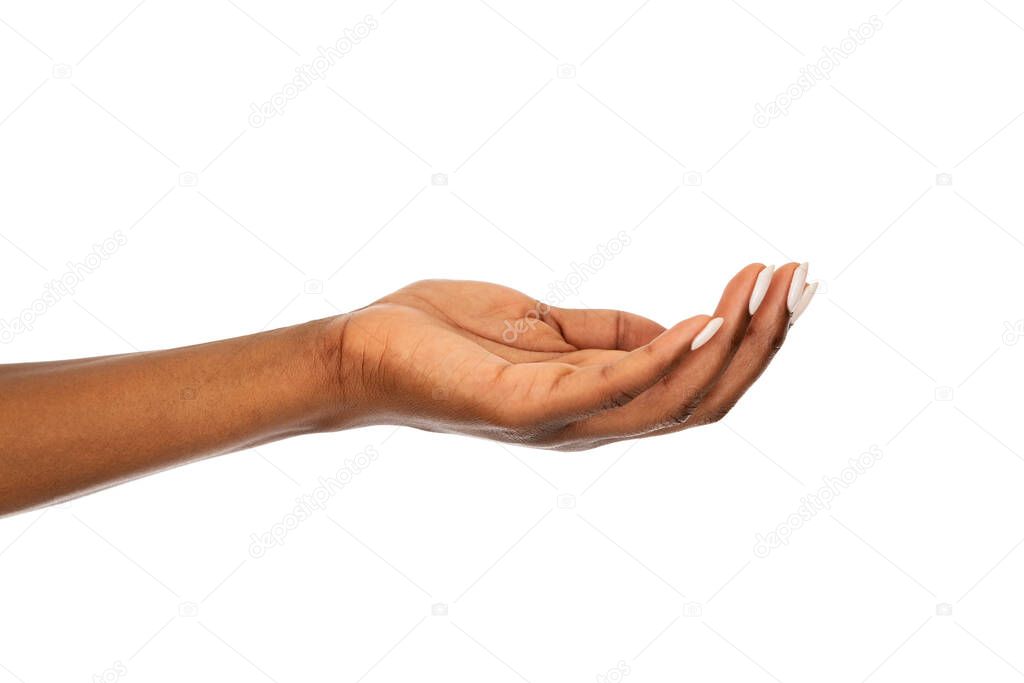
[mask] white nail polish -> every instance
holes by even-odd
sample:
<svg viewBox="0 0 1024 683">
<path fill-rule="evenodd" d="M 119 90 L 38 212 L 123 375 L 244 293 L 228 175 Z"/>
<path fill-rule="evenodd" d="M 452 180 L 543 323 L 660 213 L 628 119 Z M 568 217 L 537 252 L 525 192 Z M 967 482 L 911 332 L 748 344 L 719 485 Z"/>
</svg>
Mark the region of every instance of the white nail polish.
<svg viewBox="0 0 1024 683">
<path fill-rule="evenodd" d="M 787 303 L 788 310 L 792 314 L 795 310 L 803 293 L 808 270 L 808 263 L 804 262 L 794 272 L 792 278 L 788 294 Z"/>
<path fill-rule="evenodd" d="M 722 326 L 724 322 L 724 318 L 720 317 L 716 317 L 709 321 L 700 333 L 694 339 L 691 345 L 691 350 L 696 350 L 708 342 Z"/>
<path fill-rule="evenodd" d="M 796 321 L 809 305 L 818 287 L 818 283 L 814 282 L 806 286 L 806 287 L 790 319 L 790 325 L 794 324 Z"/>
<path fill-rule="evenodd" d="M 749 314 L 753 316 L 763 301 L 771 282 L 771 279 L 775 269 L 774 265 L 764 268 L 759 274 L 755 282 L 749 303 Z"/>
</svg>

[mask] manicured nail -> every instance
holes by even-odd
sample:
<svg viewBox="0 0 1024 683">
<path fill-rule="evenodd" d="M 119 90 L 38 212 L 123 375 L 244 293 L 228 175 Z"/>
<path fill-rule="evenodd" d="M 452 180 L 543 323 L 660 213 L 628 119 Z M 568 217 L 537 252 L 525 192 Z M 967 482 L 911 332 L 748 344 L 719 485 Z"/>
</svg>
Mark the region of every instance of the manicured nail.
<svg viewBox="0 0 1024 683">
<path fill-rule="evenodd" d="M 691 345 L 691 350 L 696 350 L 708 342 L 722 326 L 724 322 L 724 318 L 720 317 L 716 317 L 709 321 L 700 333 L 694 339 Z"/>
<path fill-rule="evenodd" d="M 751 316 L 755 314 L 763 300 L 768 290 L 775 268 L 773 264 L 764 268 L 759 274 L 756 280 L 749 302 L 749 313 Z"/>
<path fill-rule="evenodd" d="M 794 324 L 796 321 L 809 305 L 818 287 L 818 283 L 814 282 L 806 286 L 804 291 L 790 319 L 790 325 Z"/>
<path fill-rule="evenodd" d="M 794 272 L 792 278 L 788 295 L 787 304 L 789 312 L 792 314 L 795 310 L 803 293 L 808 270 L 808 263 L 804 262 Z"/>
</svg>

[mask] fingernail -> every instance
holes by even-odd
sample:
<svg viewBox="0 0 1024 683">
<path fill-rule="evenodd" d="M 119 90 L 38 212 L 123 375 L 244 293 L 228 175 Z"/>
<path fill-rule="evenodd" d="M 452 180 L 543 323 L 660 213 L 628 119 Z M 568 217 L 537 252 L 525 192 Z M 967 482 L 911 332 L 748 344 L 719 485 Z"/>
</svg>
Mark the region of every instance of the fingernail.
<svg viewBox="0 0 1024 683">
<path fill-rule="evenodd" d="M 796 321 L 809 305 L 818 287 L 818 283 L 814 282 L 806 286 L 806 287 L 790 319 L 790 325 L 794 324 Z"/>
<path fill-rule="evenodd" d="M 691 350 L 696 350 L 708 342 L 722 326 L 724 322 L 724 318 L 720 317 L 716 317 L 709 321 L 699 334 L 695 337 L 691 345 Z"/>
<path fill-rule="evenodd" d="M 794 272 L 792 278 L 788 295 L 787 304 L 789 312 L 792 314 L 795 310 L 803 293 L 808 270 L 808 263 L 804 262 Z"/>
<path fill-rule="evenodd" d="M 753 316 L 764 299 L 770 285 L 772 276 L 775 269 L 774 265 L 764 268 L 759 274 L 756 280 L 749 302 L 749 314 Z"/>
</svg>

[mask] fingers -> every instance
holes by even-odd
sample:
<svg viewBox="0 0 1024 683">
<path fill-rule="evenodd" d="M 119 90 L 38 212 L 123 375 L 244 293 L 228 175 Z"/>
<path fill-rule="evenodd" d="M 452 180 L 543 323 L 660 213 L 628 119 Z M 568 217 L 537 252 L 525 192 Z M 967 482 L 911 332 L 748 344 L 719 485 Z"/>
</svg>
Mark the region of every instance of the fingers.
<svg viewBox="0 0 1024 683">
<path fill-rule="evenodd" d="M 600 309 L 572 309 L 551 307 L 548 311 L 545 321 L 560 330 L 564 339 L 578 349 L 613 349 L 630 351 L 650 342 L 666 330 L 663 326 L 645 317 L 623 311 Z"/>
<path fill-rule="evenodd" d="M 727 285 L 714 315 L 723 319 L 721 329 L 702 346 L 685 357 L 655 385 L 627 405 L 595 415 L 568 426 L 560 436 L 569 441 L 588 440 L 634 436 L 660 429 L 684 424 L 689 421 L 698 403 L 726 369 L 745 336 L 750 319 L 750 301 L 759 275 L 764 269 L 763 264 L 752 264 L 739 272 Z"/>
<path fill-rule="evenodd" d="M 778 269 L 760 307 L 750 323 L 745 337 L 730 365 L 697 408 L 692 419 L 693 425 L 705 424 L 721 420 L 766 369 L 784 342 L 792 317 L 789 305 L 793 302 L 793 312 L 802 302 L 805 309 L 811 297 L 804 300 L 806 268 L 801 272 L 797 272 L 800 266 L 792 262 Z"/>
<path fill-rule="evenodd" d="M 530 395 L 511 398 L 498 408 L 500 413 L 508 406 L 521 406 L 511 414 L 506 413 L 500 421 L 522 427 L 550 424 L 559 421 L 566 423 L 612 408 L 625 405 L 665 376 L 691 348 L 694 342 L 711 320 L 708 316 L 698 316 L 682 322 L 665 331 L 646 344 L 626 353 L 611 363 L 580 366 L 554 362 L 517 364 L 505 367 L 499 380 L 513 387 L 527 387 Z"/>
<path fill-rule="evenodd" d="M 751 322 L 741 345 L 726 370 L 695 409 L 691 418 L 684 424 L 676 424 L 646 433 L 640 436 L 656 436 L 678 431 L 684 428 L 711 423 L 723 418 L 765 370 L 780 348 L 797 317 L 807 308 L 817 288 L 817 283 L 803 284 L 807 272 L 798 273 L 799 264 L 791 263 L 779 268 L 775 273 Z M 577 447 L 592 447 L 616 441 L 620 438 L 611 437 Z M 789 309 L 790 302 L 794 302 L 793 313 Z"/>
<path fill-rule="evenodd" d="M 553 307 L 537 302 L 524 317 L 504 322 L 499 342 L 479 336 L 478 342 L 492 353 L 513 363 L 538 362 L 558 359 L 574 365 L 589 364 L 607 359 L 607 351 L 631 351 L 651 341 L 666 330 L 663 326 L 648 318 L 624 311 L 604 309 L 569 309 Z"/>
</svg>

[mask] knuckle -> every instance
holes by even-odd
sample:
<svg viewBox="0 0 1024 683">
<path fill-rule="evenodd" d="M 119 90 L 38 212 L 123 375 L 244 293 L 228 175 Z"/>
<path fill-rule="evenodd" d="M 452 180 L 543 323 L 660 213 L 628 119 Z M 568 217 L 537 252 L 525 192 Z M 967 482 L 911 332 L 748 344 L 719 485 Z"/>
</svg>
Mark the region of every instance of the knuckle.
<svg viewBox="0 0 1024 683">
<path fill-rule="evenodd" d="M 613 391 L 607 398 L 605 409 L 621 408 L 629 404 L 645 392 L 643 389 L 621 389 Z"/>
<path fill-rule="evenodd" d="M 731 334 L 729 337 L 728 346 L 728 352 L 730 355 L 735 353 L 743 343 L 746 336 L 745 331 L 744 332 Z"/>
<path fill-rule="evenodd" d="M 613 377 L 611 366 L 605 364 L 600 371 L 600 377 L 602 382 L 606 388 L 606 395 L 602 405 L 603 410 L 618 408 L 625 406 L 638 396 L 642 392 L 628 389 L 621 389 L 617 387 Z"/>
<path fill-rule="evenodd" d="M 752 331 L 753 339 L 757 346 L 767 349 L 769 354 L 774 355 L 781 347 L 786 338 L 787 328 L 785 325 L 778 325 L 766 328 L 760 328 Z"/>
<path fill-rule="evenodd" d="M 635 400 L 637 394 L 624 391 L 616 391 L 611 394 L 608 397 L 605 404 L 605 409 L 612 409 L 621 408 L 629 404 L 634 398 Z"/>
<path fill-rule="evenodd" d="M 627 331 L 626 327 L 628 322 L 626 317 L 621 310 L 616 310 L 614 314 L 614 325 L 615 333 L 614 348 L 624 348 L 627 335 Z"/>
<path fill-rule="evenodd" d="M 685 404 L 670 412 L 666 421 L 669 427 L 681 427 L 690 426 L 694 413 L 694 408 L 692 404 Z"/>
</svg>

